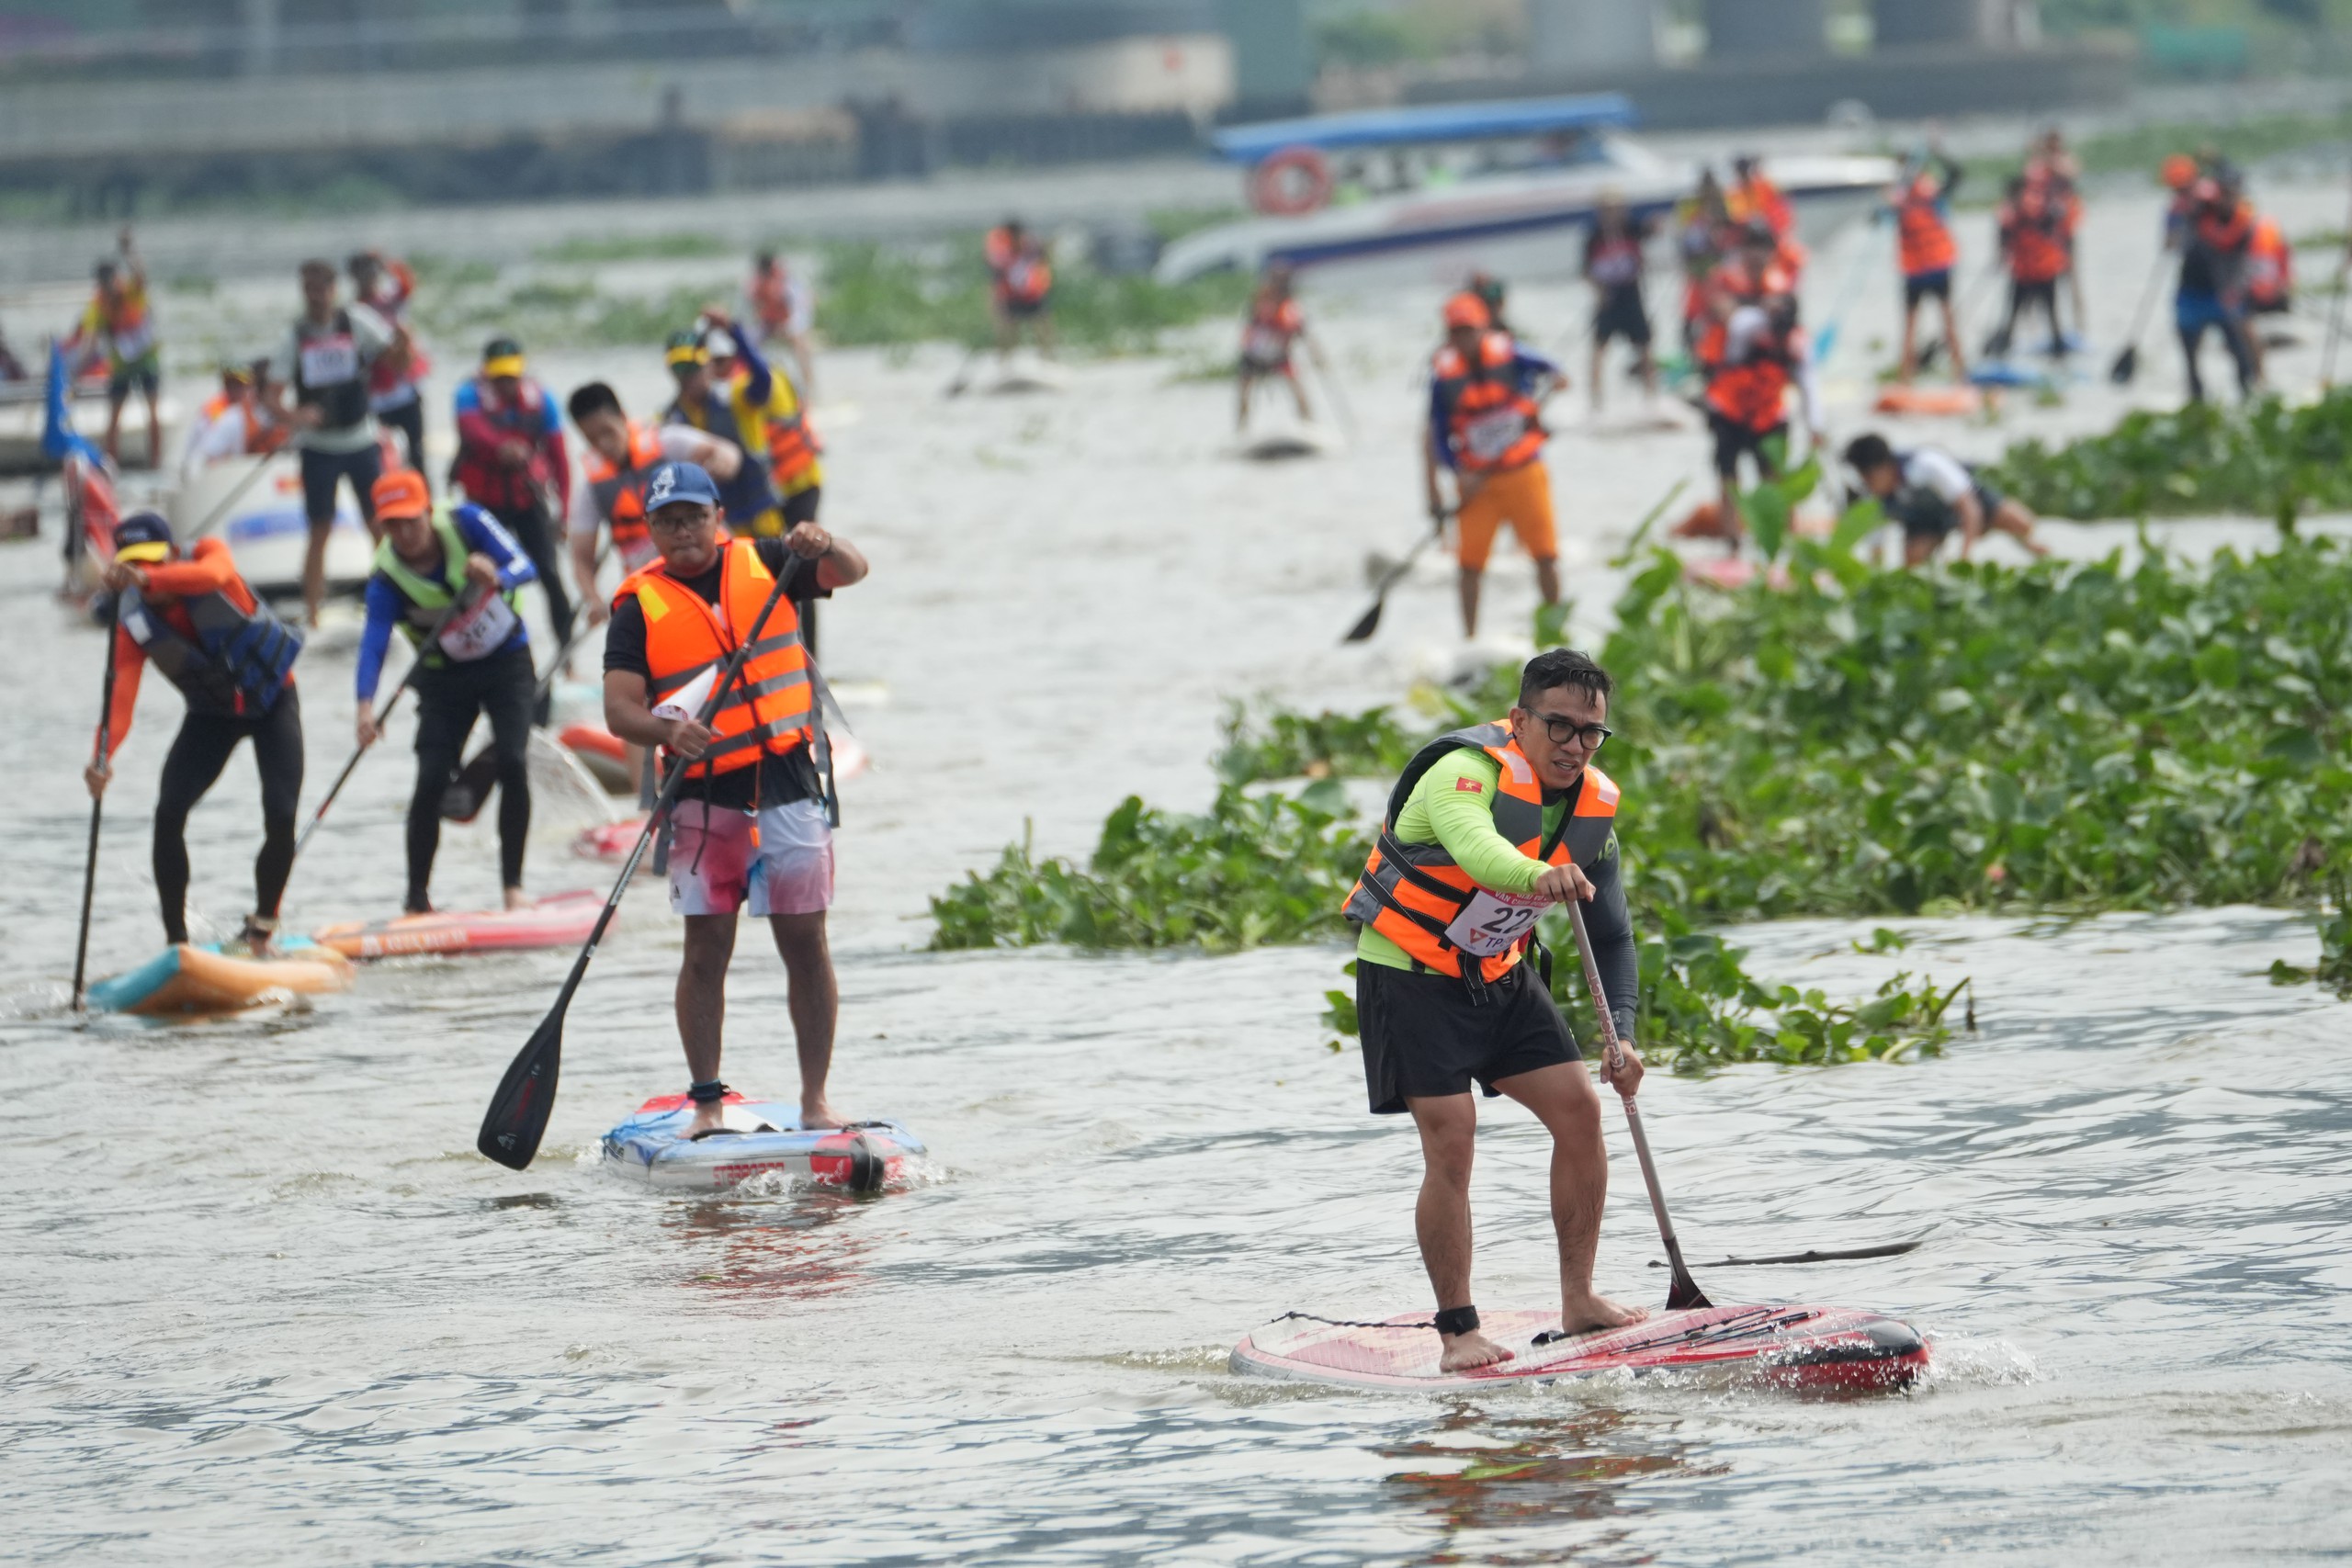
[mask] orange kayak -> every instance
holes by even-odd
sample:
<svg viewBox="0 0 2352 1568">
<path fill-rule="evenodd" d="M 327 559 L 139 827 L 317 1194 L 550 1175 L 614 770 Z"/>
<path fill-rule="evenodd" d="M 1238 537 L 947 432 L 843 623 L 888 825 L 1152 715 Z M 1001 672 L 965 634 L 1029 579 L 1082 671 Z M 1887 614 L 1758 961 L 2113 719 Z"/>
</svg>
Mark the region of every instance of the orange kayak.
<svg viewBox="0 0 2352 1568">
<path fill-rule="evenodd" d="M 1969 416 L 1980 412 L 1985 404 L 1983 395 L 1975 387 L 1906 387 L 1894 384 L 1882 389 L 1873 406 L 1878 413 L 1926 416 Z"/>
</svg>

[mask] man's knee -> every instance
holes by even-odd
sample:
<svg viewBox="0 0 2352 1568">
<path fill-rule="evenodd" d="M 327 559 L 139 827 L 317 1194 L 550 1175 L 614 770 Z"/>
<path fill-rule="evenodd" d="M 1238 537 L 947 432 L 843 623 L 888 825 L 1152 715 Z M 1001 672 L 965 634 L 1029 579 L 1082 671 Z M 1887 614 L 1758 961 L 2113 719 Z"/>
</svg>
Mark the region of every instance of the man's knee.
<svg viewBox="0 0 2352 1568">
<path fill-rule="evenodd" d="M 789 967 L 823 965 L 830 963 L 829 943 L 825 912 L 777 915 L 769 918 L 778 952 Z"/>
<path fill-rule="evenodd" d="M 1427 1168 L 1432 1179 L 1466 1186 L 1475 1156 L 1476 1117 L 1471 1096 L 1466 1094 L 1408 1101 L 1420 1136 Z"/>
</svg>

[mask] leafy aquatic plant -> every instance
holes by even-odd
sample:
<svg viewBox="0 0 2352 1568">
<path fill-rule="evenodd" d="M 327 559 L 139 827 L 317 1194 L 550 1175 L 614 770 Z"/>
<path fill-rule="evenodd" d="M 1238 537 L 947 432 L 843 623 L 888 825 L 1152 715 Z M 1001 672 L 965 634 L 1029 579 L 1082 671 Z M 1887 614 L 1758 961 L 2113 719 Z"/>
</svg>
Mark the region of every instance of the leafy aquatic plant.
<svg viewBox="0 0 2352 1568">
<path fill-rule="evenodd" d="M 2334 392 L 2312 405 L 2292 407 L 2268 397 L 2237 411 L 2194 403 L 2174 412 L 2134 412 L 2106 434 L 2051 446 L 2030 440 L 2017 444 L 1986 470 L 1986 479 L 2044 515 L 2082 519 L 2233 513 L 2270 517 L 2290 528 L 2301 510 L 2352 507 L 2352 390 Z"/>
</svg>

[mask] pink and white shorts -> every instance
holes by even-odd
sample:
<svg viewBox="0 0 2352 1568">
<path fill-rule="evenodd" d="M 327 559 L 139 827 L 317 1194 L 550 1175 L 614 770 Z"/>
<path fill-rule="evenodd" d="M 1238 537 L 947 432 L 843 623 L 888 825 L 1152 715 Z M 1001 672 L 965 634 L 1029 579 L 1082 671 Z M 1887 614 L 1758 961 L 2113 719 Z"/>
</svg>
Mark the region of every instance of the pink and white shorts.
<svg viewBox="0 0 2352 1568">
<path fill-rule="evenodd" d="M 829 908 L 833 897 L 834 863 L 831 829 L 820 803 L 811 800 L 768 807 L 756 814 L 687 799 L 673 806 L 669 867 L 671 909 L 689 917 L 745 912 L 756 917 L 820 913 Z"/>
</svg>

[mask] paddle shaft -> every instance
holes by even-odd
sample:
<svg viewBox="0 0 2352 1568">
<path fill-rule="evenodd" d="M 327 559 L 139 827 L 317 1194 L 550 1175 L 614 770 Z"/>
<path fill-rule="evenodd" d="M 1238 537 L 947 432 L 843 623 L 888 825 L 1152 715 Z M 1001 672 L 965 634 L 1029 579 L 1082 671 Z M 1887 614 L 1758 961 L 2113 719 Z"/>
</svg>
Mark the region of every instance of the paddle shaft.
<svg viewBox="0 0 2352 1568">
<path fill-rule="evenodd" d="M 187 542 L 191 547 L 196 540 L 205 537 L 209 532 L 246 493 L 268 468 L 274 457 L 274 454 L 263 456 L 255 465 L 208 514 L 188 536 Z"/>
<path fill-rule="evenodd" d="M 2339 260 L 2335 277 L 2335 290 L 2329 316 L 2329 323 L 2323 357 L 2320 384 L 2323 394 L 2332 389 L 2334 370 L 2345 310 L 2345 296 L 2347 279 L 2352 279 L 2352 240 L 2347 240 L 2346 251 Z"/>
<path fill-rule="evenodd" d="M 461 594 L 440 612 L 416 648 L 416 652 L 395 687 L 378 710 L 375 722 L 379 731 L 423 664 L 426 652 L 437 639 L 452 617 L 471 602 Z M 298 838 L 289 864 L 299 860 L 304 847 L 327 813 L 369 747 L 365 743 L 356 749 L 311 818 Z"/>
<path fill-rule="evenodd" d="M 86 951 L 92 918 L 102 812 L 102 795 L 93 795 L 85 877 L 72 991 L 72 1009 L 82 1011 L 85 976 Z M 95 759 L 100 767 L 107 766 L 111 748 L 110 717 L 117 676 L 117 605 L 110 605 L 105 624 L 107 653 L 102 687 L 102 698 Z"/>
<path fill-rule="evenodd" d="M 509 1067 L 487 1113 L 476 1147 L 513 1168 L 525 1168 L 537 1153 L 537 1134 L 531 1134 L 528 1149 L 514 1150 L 514 1133 L 501 1134 L 498 1125 L 503 1112 L 510 1122 L 530 1107 L 530 1095 L 542 1076 L 549 1086 L 548 1099 L 538 1101 L 541 1130 L 552 1098 L 554 1080 L 560 1058 L 561 1021 L 654 834 L 695 760 L 681 756 L 673 760 L 649 814 L 601 911 L 545 1020 Z M 775 608 L 784 598 L 791 574 L 782 572 L 696 717 L 707 727 L 726 703 Z M 511 1109 L 504 1103 L 512 1095 L 514 1101 Z"/>
<path fill-rule="evenodd" d="M 1405 558 L 1385 573 L 1376 587 L 1373 604 L 1343 638 L 1343 644 L 1367 640 L 1376 631 L 1384 610 L 1386 595 L 1410 570 L 1424 551 L 1442 536 L 1443 524 L 1451 512 L 1442 512 L 1433 521 L 1433 529 L 1419 537 Z"/>
<path fill-rule="evenodd" d="M 1816 368 L 1826 364 L 1835 352 L 1844 318 L 1857 295 L 1867 267 L 1875 265 L 1879 249 L 1879 218 L 1874 215 L 1871 220 L 1863 244 L 1841 282 L 1835 307 L 1829 319 L 1816 334 L 1813 348 L 1813 358 Z"/>
<path fill-rule="evenodd" d="M 1634 1095 L 1620 1093 L 1622 1104 L 1672 1274 L 1668 1304 L 1670 1308 L 1702 1307 L 1710 1304 L 1691 1277 L 1681 1254 Z M 1623 1069 L 1624 1058 L 1579 903 L 1572 899 L 1567 904 L 1574 936 L 1598 1018 L 1611 1079 Z"/>
<path fill-rule="evenodd" d="M 2145 284 L 2139 302 L 2135 309 L 2129 341 L 2110 370 L 2110 378 L 2128 382 L 2136 373 L 2138 351 L 2160 291 L 2160 288 L 2170 254 L 2169 250 L 2159 251 Z"/>
</svg>

